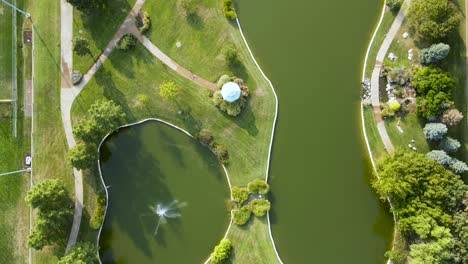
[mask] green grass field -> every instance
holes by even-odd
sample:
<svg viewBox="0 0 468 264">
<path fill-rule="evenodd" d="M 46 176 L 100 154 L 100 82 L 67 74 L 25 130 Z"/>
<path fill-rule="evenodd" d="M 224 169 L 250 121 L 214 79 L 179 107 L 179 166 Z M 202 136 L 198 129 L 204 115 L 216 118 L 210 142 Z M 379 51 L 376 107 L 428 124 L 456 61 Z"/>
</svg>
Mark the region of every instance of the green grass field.
<svg viewBox="0 0 468 264">
<path fill-rule="evenodd" d="M 11 99 L 12 65 L 12 9 L 5 4 L 0 2 L 0 70 L 0 99 Z"/>
<path fill-rule="evenodd" d="M 365 126 L 367 136 L 372 153 L 373 157 L 376 161 L 383 157 L 383 155 L 387 153 L 386 152 L 384 145 L 380 137 L 380 135 L 377 129 L 377 127 L 373 112 L 373 109 L 370 107 L 364 107 L 364 112 Z"/>
<path fill-rule="evenodd" d="M 67 148 L 64 132 L 62 125 L 60 113 L 60 1 L 41 1 L 39 2 L 34 2 L 31 10 L 35 33 L 34 68 L 34 160 L 34 171 L 33 169 L 34 182 L 38 182 L 45 179 L 58 178 L 64 181 L 70 192 L 73 196 L 73 181 L 71 167 L 67 165 L 65 156 Z M 33 258 L 34 263 L 57 263 L 57 255 L 63 254 L 64 249 L 57 249 L 47 248 L 41 251 L 34 251 Z"/>
<path fill-rule="evenodd" d="M 409 113 L 402 117 L 400 122 L 400 126 L 404 132 L 402 133 L 397 129 L 398 118 L 389 119 L 385 121 L 385 125 L 390 138 L 395 148 L 409 148 L 408 145 L 409 144 L 416 147 L 418 152 L 426 153 L 430 150 L 427 142 L 424 136 L 423 131 L 423 121 L 418 118 L 415 113 Z M 415 139 L 414 143 L 410 142 Z"/>
<path fill-rule="evenodd" d="M 80 57 L 74 54 L 73 59 L 73 69 L 78 70 L 83 73 L 86 73 L 89 68 L 99 56 L 122 23 L 130 11 L 136 0 L 113 0 L 111 1 L 107 1 L 99 8 L 94 9 L 88 13 L 83 14 L 74 8 L 73 19 L 73 29 L 74 37 L 81 36 L 89 40 L 91 54 Z"/>
</svg>

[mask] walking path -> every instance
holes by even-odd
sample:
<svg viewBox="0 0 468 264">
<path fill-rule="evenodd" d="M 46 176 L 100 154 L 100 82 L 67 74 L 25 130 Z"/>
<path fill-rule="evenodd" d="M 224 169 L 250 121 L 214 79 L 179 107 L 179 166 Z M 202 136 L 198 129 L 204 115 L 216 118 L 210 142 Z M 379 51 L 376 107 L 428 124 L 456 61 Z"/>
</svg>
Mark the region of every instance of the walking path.
<svg viewBox="0 0 468 264">
<path fill-rule="evenodd" d="M 184 77 L 196 83 L 213 91 L 217 90 L 217 85 L 214 83 L 199 77 L 178 64 L 165 54 L 139 31 L 136 27 L 134 22 L 145 0 L 138 0 L 133 7 L 131 11 L 99 57 L 84 76 L 79 85 L 75 86 L 72 84 L 70 78 L 71 74 L 73 53 L 72 52 L 73 20 L 73 11 L 72 6 L 65 2 L 65 0 L 61 0 L 61 69 L 62 73 L 61 86 L 61 111 L 63 124 L 67 141 L 69 148 L 73 147 L 76 143 L 72 133 L 71 110 L 72 105 L 75 99 L 81 91 L 107 59 L 110 54 L 115 47 L 122 36 L 129 33 L 134 35 L 153 55 L 166 65 Z M 73 245 L 76 244 L 81 222 L 83 206 L 83 191 L 82 172 L 74 168 L 73 173 L 75 181 L 75 209 L 73 223 L 66 250 L 68 252 Z"/>
<path fill-rule="evenodd" d="M 381 115 L 379 93 L 379 83 L 382 64 L 384 60 L 390 46 L 392 42 L 399 30 L 403 21 L 411 0 L 406 0 L 403 4 L 384 40 L 379 50 L 376 58 L 376 62 L 373 69 L 371 77 L 371 100 L 374 114 L 377 124 L 378 131 L 383 142 L 386 150 L 389 152 L 393 152 L 394 148 L 392 143 L 386 130 L 384 122 Z"/>
</svg>

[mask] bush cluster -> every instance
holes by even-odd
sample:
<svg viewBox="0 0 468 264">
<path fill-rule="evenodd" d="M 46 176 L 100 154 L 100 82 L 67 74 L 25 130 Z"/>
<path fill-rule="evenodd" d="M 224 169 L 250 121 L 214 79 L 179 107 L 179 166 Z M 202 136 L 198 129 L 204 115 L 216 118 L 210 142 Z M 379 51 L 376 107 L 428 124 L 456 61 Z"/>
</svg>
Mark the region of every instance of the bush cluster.
<svg viewBox="0 0 468 264">
<path fill-rule="evenodd" d="M 450 49 L 449 45 L 442 43 L 438 43 L 440 44 L 434 44 L 429 47 L 430 48 L 421 49 L 420 54 L 420 63 L 423 64 L 430 64 L 435 63 L 447 57 L 449 53 Z"/>
<path fill-rule="evenodd" d="M 263 195 L 267 194 L 269 191 L 269 186 L 264 180 L 258 179 L 256 179 L 249 183 L 248 184 L 248 191 L 251 193 L 257 193 Z"/>
<path fill-rule="evenodd" d="M 386 4 L 390 9 L 390 10 L 394 11 L 398 11 L 400 8 L 403 2 L 403 0 L 387 0 L 386 3 Z"/>
<path fill-rule="evenodd" d="M 126 33 L 117 43 L 116 48 L 120 49 L 121 50 L 129 50 L 135 47 L 137 41 L 136 37 L 129 33 Z"/>
<path fill-rule="evenodd" d="M 90 53 L 89 44 L 89 40 L 83 37 L 79 36 L 73 39 L 73 50 L 77 55 L 82 56 L 83 56 Z"/>
<path fill-rule="evenodd" d="M 230 240 L 228 239 L 222 239 L 220 242 L 214 249 L 210 256 L 210 262 L 214 264 L 219 264 L 223 263 L 228 259 L 229 259 L 232 249 L 232 244 Z"/>
<path fill-rule="evenodd" d="M 423 131 L 426 138 L 427 139 L 431 141 L 436 141 L 441 140 L 444 138 L 448 131 L 448 129 L 446 125 L 441 123 L 427 123 L 424 128 Z"/>
<path fill-rule="evenodd" d="M 139 31 L 143 34 L 144 34 L 150 29 L 151 25 L 151 19 L 147 11 L 140 10 L 139 14 L 135 18 L 135 23 Z"/>
<path fill-rule="evenodd" d="M 232 211 L 232 218 L 233 222 L 237 225 L 243 225 L 248 222 L 252 213 L 258 217 L 262 217 L 269 210 L 271 206 L 269 201 L 259 197 L 268 193 L 269 189 L 269 185 L 265 181 L 257 179 L 249 183 L 247 188 L 245 188 L 234 186 L 232 189 L 232 199 L 238 203 L 236 203 L 237 209 Z M 251 199 L 249 201 L 249 195 Z"/>
<path fill-rule="evenodd" d="M 433 150 L 426 154 L 428 158 L 429 158 L 446 167 L 453 171 L 455 173 L 460 174 L 466 172 L 464 171 L 468 171 L 468 167 L 465 162 L 459 160 L 455 158 L 450 157 L 445 151 L 441 150 Z"/>
<path fill-rule="evenodd" d="M 213 95 L 212 100 L 215 106 L 219 108 L 222 111 L 226 113 L 231 116 L 235 116 L 239 115 L 244 107 L 246 106 L 249 95 L 249 88 L 247 87 L 242 79 L 229 77 L 227 75 L 223 75 L 218 82 L 218 87 L 233 79 L 233 82 L 237 83 L 241 90 L 241 95 L 239 99 L 233 102 L 228 102 L 224 100 L 221 94 L 221 91 L 216 91 Z"/>
<path fill-rule="evenodd" d="M 251 211 L 249 207 L 245 206 L 244 206 L 240 208 L 232 211 L 232 219 L 235 224 L 240 226 L 245 224 L 247 223 L 251 216 Z"/>
<path fill-rule="evenodd" d="M 223 12 L 226 18 L 233 20 L 236 19 L 236 13 L 233 4 L 232 0 L 223 0 Z"/>
<path fill-rule="evenodd" d="M 104 214 L 106 202 L 106 198 L 103 194 L 99 194 L 96 198 L 96 207 L 91 218 L 89 222 L 90 227 L 96 230 L 100 228 L 103 222 L 104 218 Z"/>
<path fill-rule="evenodd" d="M 245 188 L 234 186 L 231 191 L 233 200 L 234 200 L 240 205 L 241 205 L 248 199 L 249 195 L 249 191 Z"/>
<path fill-rule="evenodd" d="M 248 204 L 249 209 L 255 216 L 260 217 L 264 216 L 266 213 L 266 212 L 270 210 L 271 205 L 269 201 L 265 199 L 254 199 Z"/>
</svg>

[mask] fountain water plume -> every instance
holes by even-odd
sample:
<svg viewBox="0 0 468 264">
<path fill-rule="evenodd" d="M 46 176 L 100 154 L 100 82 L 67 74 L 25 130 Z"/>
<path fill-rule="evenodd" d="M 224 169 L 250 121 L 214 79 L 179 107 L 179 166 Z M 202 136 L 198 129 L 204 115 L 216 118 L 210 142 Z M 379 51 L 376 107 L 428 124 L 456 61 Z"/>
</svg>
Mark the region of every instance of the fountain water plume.
<svg viewBox="0 0 468 264">
<path fill-rule="evenodd" d="M 155 230 L 153 235 L 156 236 L 160 227 L 161 224 L 167 222 L 167 219 L 180 217 L 180 212 L 179 214 L 178 210 L 187 205 L 184 203 L 180 203 L 176 200 L 175 200 L 165 207 L 161 204 L 156 204 L 156 206 L 150 206 L 150 210 L 159 217 Z"/>
</svg>

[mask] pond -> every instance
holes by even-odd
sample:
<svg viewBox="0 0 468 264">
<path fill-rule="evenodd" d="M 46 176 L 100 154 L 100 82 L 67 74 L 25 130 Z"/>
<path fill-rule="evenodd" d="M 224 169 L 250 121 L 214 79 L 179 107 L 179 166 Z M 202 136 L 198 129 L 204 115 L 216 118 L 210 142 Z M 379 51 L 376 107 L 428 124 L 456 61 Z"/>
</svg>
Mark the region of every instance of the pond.
<svg viewBox="0 0 468 264">
<path fill-rule="evenodd" d="M 362 66 L 366 49 L 381 12 L 383 2 L 374 0 L 350 1 L 346 0 L 328 1 L 306 0 L 239 0 L 237 6 L 240 19 L 246 37 L 258 61 L 275 86 L 279 99 L 279 116 L 272 155 L 270 177 L 269 181 L 272 187 L 272 207 L 271 216 L 273 237 L 280 255 L 285 263 L 370 264 L 385 262 L 384 252 L 389 249 L 393 227 L 392 219 L 371 188 L 372 171 L 361 131 L 360 100 Z"/>
<path fill-rule="evenodd" d="M 100 240 L 102 263 L 202 263 L 208 258 L 213 248 L 225 234 L 229 223 L 229 214 L 224 203 L 229 197 L 229 188 L 223 168 L 212 152 L 181 131 L 157 121 L 148 121 L 143 124 L 121 129 L 108 138 L 101 148 L 101 167 L 103 176 L 109 192 L 109 205 Z"/>
</svg>

